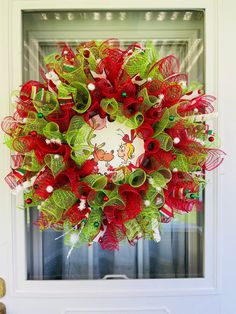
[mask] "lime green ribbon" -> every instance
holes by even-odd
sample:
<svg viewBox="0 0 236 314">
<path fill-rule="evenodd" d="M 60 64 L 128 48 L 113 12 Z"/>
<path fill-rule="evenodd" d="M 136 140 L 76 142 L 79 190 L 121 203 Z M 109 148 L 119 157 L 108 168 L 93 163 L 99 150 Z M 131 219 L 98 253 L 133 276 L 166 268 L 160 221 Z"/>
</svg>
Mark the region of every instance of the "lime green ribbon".
<svg viewBox="0 0 236 314">
<path fill-rule="evenodd" d="M 142 230 L 144 237 L 144 238 L 152 240 L 153 238 L 153 221 L 155 221 L 158 227 L 158 222 L 160 218 L 160 215 L 158 210 L 156 206 L 154 205 L 150 205 L 150 206 L 143 209 L 136 218 Z"/>
<path fill-rule="evenodd" d="M 124 124 L 131 129 L 135 129 L 139 127 L 143 122 L 144 121 L 144 117 L 142 113 L 141 112 L 137 112 L 135 115 L 130 118 L 125 120 Z"/>
<path fill-rule="evenodd" d="M 55 178 L 61 171 L 65 170 L 65 164 L 61 155 L 47 154 L 44 159 L 46 165 L 48 166 L 52 173 Z"/>
<path fill-rule="evenodd" d="M 142 88 L 138 94 L 139 97 L 143 97 L 143 102 L 148 108 L 152 107 L 157 103 L 158 99 L 158 98 L 152 95 L 149 95 L 147 89 L 148 88 L 143 88 L 143 90 Z"/>
<path fill-rule="evenodd" d="M 71 156 L 72 160 L 73 158 L 77 164 L 78 165 L 82 165 L 89 157 L 92 153 L 93 151 L 93 147 L 91 143 L 91 140 L 93 136 L 93 129 L 86 123 L 82 117 L 78 116 L 73 116 L 71 120 L 70 124 L 65 137 L 68 144 L 72 149 Z"/>
<path fill-rule="evenodd" d="M 58 88 L 58 98 L 62 98 L 64 99 L 66 98 L 71 99 L 72 96 L 74 100 L 75 98 L 76 100 L 77 91 L 78 90 L 74 87 L 70 85 L 67 85 L 63 83 L 61 83 Z"/>
<path fill-rule="evenodd" d="M 57 124 L 53 122 L 48 122 L 50 123 L 47 123 L 43 130 L 43 133 L 46 138 L 51 139 L 58 139 L 63 140 L 63 136 L 59 129 L 59 128 L 58 124 Z"/>
<path fill-rule="evenodd" d="M 127 237 L 129 241 L 131 241 L 138 237 L 142 236 L 142 229 L 139 224 L 137 220 L 136 219 L 132 219 L 127 221 L 124 223 L 125 229 L 126 227 L 126 232 L 125 232 Z"/>
<path fill-rule="evenodd" d="M 97 174 L 92 174 L 87 176 L 82 180 L 85 182 L 92 188 L 96 190 L 100 190 L 104 189 L 107 184 L 107 177 L 103 175 Z"/>
<path fill-rule="evenodd" d="M 145 200 L 149 201 L 151 205 L 152 204 L 154 203 L 158 208 L 163 206 L 164 204 L 165 199 L 164 198 L 164 194 L 162 188 L 161 190 L 157 190 L 154 186 L 150 185 L 149 186 L 147 192 L 145 196 Z"/>
<path fill-rule="evenodd" d="M 167 126 L 166 124 L 166 128 L 171 128 L 181 119 L 183 118 L 178 114 L 178 111 L 177 111 L 180 104 L 176 104 L 176 105 L 171 107 L 168 109 L 169 113 L 169 120 Z"/>
<path fill-rule="evenodd" d="M 132 77 L 139 73 L 140 77 L 146 76 L 145 75 L 149 62 L 148 57 L 143 52 L 138 50 L 134 50 L 133 54 L 128 59 L 128 60 L 125 65 L 125 69 L 128 74 Z"/>
<path fill-rule="evenodd" d="M 113 98 L 104 98 L 106 99 L 102 99 L 100 104 L 103 110 L 110 115 L 115 115 L 118 109 L 118 105 L 117 101 Z"/>
<path fill-rule="evenodd" d="M 166 133 L 164 132 L 159 133 L 158 135 L 154 136 L 152 136 L 158 140 L 160 144 L 160 148 L 161 148 L 166 151 L 170 151 L 172 149 L 173 145 L 173 141 L 171 137 Z"/>
<path fill-rule="evenodd" d="M 21 168 L 28 171 L 37 172 L 41 170 L 43 166 L 42 164 L 40 165 L 37 158 L 36 157 L 34 151 L 33 151 L 26 153 L 24 156 L 23 162 L 21 166 Z"/>
<path fill-rule="evenodd" d="M 68 210 L 69 208 L 73 206 L 77 199 L 75 195 L 70 191 L 61 189 L 58 189 L 53 192 L 51 196 L 44 201 L 41 205 L 41 206 L 40 210 L 48 215 L 52 217 L 52 221 L 56 222 L 60 220 L 62 216 L 64 211 Z"/>
<path fill-rule="evenodd" d="M 43 135 L 43 131 L 46 125 L 47 125 L 47 121 L 42 117 L 40 118 L 38 117 L 36 112 L 34 112 L 30 111 L 29 113 L 28 111 L 28 115 L 26 119 L 26 123 L 23 128 L 24 133 L 27 134 L 31 132 L 32 131 L 36 131 L 38 134 Z"/>
<path fill-rule="evenodd" d="M 101 209 L 92 209 L 87 222 L 82 230 L 81 234 L 80 235 L 80 239 L 81 243 L 89 243 L 93 241 L 93 240 L 96 236 L 99 233 L 102 221 L 103 213 Z"/>
<path fill-rule="evenodd" d="M 158 122 L 157 122 L 153 125 L 154 133 L 153 137 L 155 138 L 156 137 L 161 133 L 164 131 L 167 126 L 169 122 L 169 111 L 170 110 L 166 109 L 163 114 L 161 120 Z"/>
<path fill-rule="evenodd" d="M 128 182 L 132 187 L 137 188 L 144 184 L 144 183 L 146 180 L 146 175 L 145 171 L 140 168 L 139 168 L 135 170 L 129 175 L 128 180 Z"/>
<path fill-rule="evenodd" d="M 159 187 L 162 188 L 166 186 L 166 184 L 170 181 L 171 177 L 171 170 L 170 172 L 167 168 L 166 170 L 170 173 L 170 175 L 164 172 L 162 174 L 161 170 L 159 171 L 154 172 L 151 177 L 153 181 L 153 184 L 151 184 L 155 187 Z"/>
<path fill-rule="evenodd" d="M 76 98 L 75 96 L 74 102 L 75 100 L 75 105 L 73 108 L 77 113 L 81 114 L 86 112 L 90 106 L 92 101 L 91 98 L 90 93 L 86 85 L 77 81 L 74 82 L 70 84 L 77 89 Z"/>
<path fill-rule="evenodd" d="M 61 59 L 56 62 L 55 63 L 55 69 L 59 76 L 63 78 L 68 82 L 71 84 L 75 82 L 84 82 L 84 84 L 87 80 L 87 77 L 84 71 L 84 61 L 82 56 L 77 55 L 76 58 L 76 65 L 72 65 L 70 66 L 65 62 L 64 58 L 59 58 Z"/>
<path fill-rule="evenodd" d="M 44 89 L 40 89 L 33 99 L 33 104 L 37 111 L 41 113 L 45 116 L 49 115 L 50 114 L 55 111 L 59 110 L 59 104 L 57 98 L 57 96 L 53 93 L 49 91 L 45 91 Z"/>
<path fill-rule="evenodd" d="M 173 170 L 175 168 L 179 171 L 188 172 L 190 167 L 189 163 L 186 156 L 185 156 L 181 154 L 176 154 L 176 159 L 171 162 L 170 167 Z"/>
<path fill-rule="evenodd" d="M 57 53 L 53 53 L 51 54 L 50 54 L 44 57 L 44 62 L 46 65 L 50 65 L 51 63 L 52 67 L 54 67 L 54 66 L 58 61 L 56 57 L 57 56 L 59 55 Z"/>
</svg>

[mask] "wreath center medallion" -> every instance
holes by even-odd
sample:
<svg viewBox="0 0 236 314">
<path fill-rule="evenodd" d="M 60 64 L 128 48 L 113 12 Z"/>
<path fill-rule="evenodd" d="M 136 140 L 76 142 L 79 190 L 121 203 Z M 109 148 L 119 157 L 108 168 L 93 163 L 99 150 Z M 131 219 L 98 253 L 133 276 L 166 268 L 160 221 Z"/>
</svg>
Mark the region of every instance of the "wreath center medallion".
<svg viewBox="0 0 236 314">
<path fill-rule="evenodd" d="M 122 177 L 122 171 L 126 168 L 132 170 L 136 165 L 138 158 L 145 152 L 144 145 L 144 141 L 140 138 L 132 134 L 132 130 L 123 124 L 116 122 L 109 122 L 106 117 L 102 122 L 99 127 L 94 130 L 93 137 L 91 141 L 94 149 L 91 159 L 93 159 L 97 165 L 97 172 L 101 174 L 106 174 L 113 173 L 114 176 Z"/>
</svg>

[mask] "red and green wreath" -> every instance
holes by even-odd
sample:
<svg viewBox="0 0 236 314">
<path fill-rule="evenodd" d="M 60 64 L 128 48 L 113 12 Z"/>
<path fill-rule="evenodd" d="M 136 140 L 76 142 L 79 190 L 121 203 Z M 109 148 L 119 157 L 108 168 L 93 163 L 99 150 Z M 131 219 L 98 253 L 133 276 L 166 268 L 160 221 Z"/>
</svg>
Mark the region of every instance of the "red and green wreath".
<svg viewBox="0 0 236 314">
<path fill-rule="evenodd" d="M 41 70 L 42 82 L 31 80 L 24 84 L 13 99 L 16 109 L 13 116 L 6 117 L 2 123 L 2 129 L 7 133 L 6 144 L 15 153 L 11 156 L 12 170 L 6 177 L 7 182 L 14 191 L 24 190 L 25 208 L 37 206 L 39 216 L 35 224 L 42 230 L 50 228 L 63 233 L 65 243 L 74 248 L 86 243 L 100 242 L 102 249 L 113 250 L 118 249 L 121 241 L 127 239 L 130 244 L 134 244 L 141 238 L 160 241 L 159 227 L 161 223 L 169 223 L 176 213 L 185 214 L 201 208 L 199 196 L 205 184 L 205 170 L 212 170 L 222 162 L 225 153 L 216 148 L 217 138 L 206 122 L 206 118 L 214 111 L 212 103 L 216 98 L 204 94 L 195 84 L 188 85 L 187 75 L 180 73 L 179 61 L 172 55 L 158 60 L 158 54 L 152 44 L 148 43 L 143 47 L 138 44 L 133 44 L 124 51 L 117 41 L 108 40 L 103 42 L 92 41 L 80 44 L 75 52 L 66 44 L 60 45 L 60 53 L 51 54 L 45 58 L 47 73 Z"/>
</svg>

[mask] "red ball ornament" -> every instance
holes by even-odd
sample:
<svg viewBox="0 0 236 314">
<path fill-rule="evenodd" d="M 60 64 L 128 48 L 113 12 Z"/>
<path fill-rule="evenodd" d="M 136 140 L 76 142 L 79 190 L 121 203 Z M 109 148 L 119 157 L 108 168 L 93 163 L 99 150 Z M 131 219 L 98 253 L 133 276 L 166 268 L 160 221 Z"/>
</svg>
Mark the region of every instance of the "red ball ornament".
<svg viewBox="0 0 236 314">
<path fill-rule="evenodd" d="M 37 136 L 37 132 L 36 131 L 32 131 L 31 130 L 30 135 L 34 137 Z"/>
<path fill-rule="evenodd" d="M 26 204 L 31 204 L 32 203 L 32 199 L 31 198 L 27 198 L 25 201 Z"/>
<path fill-rule="evenodd" d="M 137 98 L 138 102 L 142 103 L 144 100 L 145 99 L 141 96 Z"/>
<path fill-rule="evenodd" d="M 84 50 L 83 54 L 85 58 L 89 58 L 90 54 L 90 52 L 87 48 L 86 50 Z"/>
<path fill-rule="evenodd" d="M 108 223 L 107 219 L 105 219 L 107 218 L 103 219 L 103 223 L 102 221 L 103 225 L 107 225 Z"/>
<path fill-rule="evenodd" d="M 177 155 L 173 154 L 175 155 L 172 156 L 174 160 L 177 158 Z"/>
<path fill-rule="evenodd" d="M 215 141 L 214 140 L 214 136 L 213 138 L 212 136 L 207 139 L 211 142 Z"/>
<path fill-rule="evenodd" d="M 103 199 L 105 202 L 109 200 L 110 199 L 106 196 L 105 195 Z"/>
</svg>

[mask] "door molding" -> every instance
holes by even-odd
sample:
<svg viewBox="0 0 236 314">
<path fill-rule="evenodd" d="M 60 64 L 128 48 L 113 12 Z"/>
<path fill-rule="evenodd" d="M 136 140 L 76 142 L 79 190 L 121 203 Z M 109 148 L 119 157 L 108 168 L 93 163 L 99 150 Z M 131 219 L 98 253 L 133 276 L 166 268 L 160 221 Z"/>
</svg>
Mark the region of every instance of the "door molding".
<svg viewBox="0 0 236 314">
<path fill-rule="evenodd" d="M 215 172 L 207 176 L 208 186 L 206 190 L 205 206 L 206 210 L 205 221 L 205 244 L 204 253 L 205 259 L 204 263 L 205 277 L 194 279 L 152 279 L 130 280 L 62 281 L 26 281 L 25 233 L 24 228 L 24 211 L 16 210 L 16 206 L 22 203 L 22 195 L 11 196 L 4 183 L 0 182 L 4 192 L 2 199 L 3 207 L 5 209 L 3 230 L 7 238 L 0 247 L 6 247 L 5 263 L 11 262 L 11 271 L 7 279 L 12 296 L 43 298 L 60 297 L 76 298 L 109 297 L 132 297 L 202 295 L 219 293 L 220 289 L 220 223 L 219 204 L 221 204 L 221 196 L 219 188 L 219 173 L 217 169 Z M 202 0 L 168 0 L 164 2 L 160 0 L 132 1 L 120 0 L 116 2 L 107 0 L 68 1 L 60 0 L 43 1 L 33 0 L 24 1 L 18 0 L 7 1 L 3 4 L 9 7 L 9 15 L 5 18 L 9 20 L 9 24 L 5 21 L 4 25 L 8 25 L 2 43 L 3 47 L 9 47 L 10 55 L 2 55 L 3 66 L 10 75 L 4 82 L 5 90 L 1 98 L 3 104 L 8 103 L 10 91 L 16 89 L 22 82 L 22 24 L 21 13 L 25 10 L 45 10 L 104 9 L 110 10 L 119 9 L 142 9 L 146 10 L 159 9 L 205 9 L 205 71 L 206 93 L 217 95 L 217 89 L 218 83 L 217 76 L 218 22 L 218 2 L 213 0 L 206 1 Z M 9 166 L 9 156 L 5 148 L 3 156 L 4 162 L 3 173 L 7 173 Z M 0 113 L 6 115 L 7 109 L 3 108 Z"/>
</svg>

